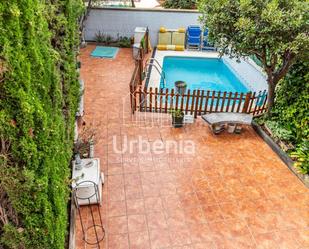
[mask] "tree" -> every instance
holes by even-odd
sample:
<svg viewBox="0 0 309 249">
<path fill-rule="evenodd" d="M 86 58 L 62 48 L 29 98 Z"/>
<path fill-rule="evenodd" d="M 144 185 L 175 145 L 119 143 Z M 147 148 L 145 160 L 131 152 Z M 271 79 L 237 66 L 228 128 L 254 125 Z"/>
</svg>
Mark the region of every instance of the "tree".
<svg viewBox="0 0 309 249">
<path fill-rule="evenodd" d="M 164 8 L 184 9 L 195 9 L 196 7 L 197 0 L 165 0 L 162 5 L 163 5 Z"/>
<path fill-rule="evenodd" d="M 278 83 L 287 73 L 292 64 L 299 58 L 303 56 L 308 56 L 309 44 L 309 2 L 302 0 L 200 0 L 199 4 L 199 8 L 202 13 L 201 20 L 204 25 L 210 29 L 210 38 L 219 47 L 220 55 L 227 54 L 236 57 L 254 55 L 260 60 L 264 69 L 267 74 L 268 90 L 268 112 L 270 113 L 274 104 L 275 96 L 275 88 Z"/>
</svg>

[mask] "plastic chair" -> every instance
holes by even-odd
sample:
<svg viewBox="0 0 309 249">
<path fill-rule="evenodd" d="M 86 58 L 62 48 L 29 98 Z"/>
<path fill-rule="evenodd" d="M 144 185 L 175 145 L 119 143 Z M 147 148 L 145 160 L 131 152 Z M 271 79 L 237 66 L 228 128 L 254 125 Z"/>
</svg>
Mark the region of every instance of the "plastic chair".
<svg viewBox="0 0 309 249">
<path fill-rule="evenodd" d="M 202 31 L 200 27 L 199 26 L 195 26 L 191 25 L 193 26 L 189 26 L 187 30 L 187 49 L 195 49 L 200 50 L 201 46 L 201 37 Z"/>
</svg>

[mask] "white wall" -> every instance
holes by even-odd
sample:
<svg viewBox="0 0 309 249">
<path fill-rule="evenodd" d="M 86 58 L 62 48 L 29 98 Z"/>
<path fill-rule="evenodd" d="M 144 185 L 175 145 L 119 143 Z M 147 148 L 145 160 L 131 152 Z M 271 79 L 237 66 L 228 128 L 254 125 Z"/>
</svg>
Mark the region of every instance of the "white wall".
<svg viewBox="0 0 309 249">
<path fill-rule="evenodd" d="M 85 32 L 86 40 L 91 41 L 95 40 L 95 34 L 100 31 L 116 38 L 118 33 L 121 36 L 133 36 L 135 27 L 149 27 L 151 42 L 153 46 L 157 44 L 157 39 L 159 28 L 162 26 L 173 29 L 181 27 L 186 27 L 190 25 L 195 25 L 199 24 L 198 17 L 201 14 L 196 11 L 186 10 L 169 10 L 147 9 L 141 9 L 127 8 L 123 9 L 109 8 L 93 8 L 90 13 L 86 21 Z"/>
</svg>

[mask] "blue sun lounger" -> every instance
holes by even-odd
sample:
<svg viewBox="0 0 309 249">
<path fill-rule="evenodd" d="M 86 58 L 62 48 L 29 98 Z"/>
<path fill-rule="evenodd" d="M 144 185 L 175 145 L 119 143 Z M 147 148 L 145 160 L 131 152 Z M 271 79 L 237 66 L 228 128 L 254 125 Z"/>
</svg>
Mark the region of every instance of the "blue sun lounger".
<svg viewBox="0 0 309 249">
<path fill-rule="evenodd" d="M 195 49 L 200 50 L 201 46 L 201 37 L 202 31 L 200 27 L 198 26 L 189 26 L 187 30 L 187 49 Z"/>
</svg>

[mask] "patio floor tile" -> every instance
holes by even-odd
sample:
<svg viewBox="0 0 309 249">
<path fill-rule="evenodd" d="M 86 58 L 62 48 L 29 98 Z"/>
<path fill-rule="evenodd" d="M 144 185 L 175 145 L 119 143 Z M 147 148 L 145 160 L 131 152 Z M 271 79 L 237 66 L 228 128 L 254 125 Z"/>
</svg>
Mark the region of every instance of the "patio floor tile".
<svg viewBox="0 0 309 249">
<path fill-rule="evenodd" d="M 276 234 L 277 233 L 271 232 L 273 233 L 267 233 L 259 234 L 255 236 L 254 235 L 257 245 L 257 249 L 278 249 L 279 247 L 278 242 L 278 238 Z"/>
<path fill-rule="evenodd" d="M 108 249 L 128 249 L 129 247 L 129 245 L 128 234 L 111 234 L 110 236 L 109 234 L 108 245 Z"/>
<path fill-rule="evenodd" d="M 130 233 L 129 236 L 130 245 L 130 249 L 151 249 L 150 245 L 150 241 L 148 231 L 139 231 L 141 232 Z"/>
<path fill-rule="evenodd" d="M 108 208 L 107 213 L 109 217 L 118 216 L 122 216 L 126 215 L 126 205 L 125 201 L 110 201 L 108 204 Z"/>
<path fill-rule="evenodd" d="M 135 232 L 141 231 L 145 231 L 147 229 L 146 216 L 144 215 L 128 215 L 128 229 L 130 233 Z"/>
<path fill-rule="evenodd" d="M 182 228 L 172 228 L 169 230 L 170 238 L 172 246 L 182 246 L 189 245 L 191 244 L 191 240 L 190 231 L 188 228 L 184 227 Z"/>
<path fill-rule="evenodd" d="M 206 219 L 208 222 L 212 222 L 219 221 L 224 219 L 223 212 L 221 210 L 220 206 L 217 204 L 213 204 L 215 205 L 203 205 L 202 208 L 203 212 L 204 210 L 204 215 Z"/>
<path fill-rule="evenodd" d="M 156 249 L 169 248 L 171 245 L 169 234 L 169 231 L 166 229 L 154 229 L 156 230 L 151 230 L 149 231 L 150 239 L 151 249 Z"/>
<path fill-rule="evenodd" d="M 128 225 L 127 216 L 120 216 L 118 217 L 113 217 L 108 219 L 108 227 L 107 229 L 108 233 L 113 234 L 117 234 L 128 233 Z"/>
<path fill-rule="evenodd" d="M 130 215 L 137 214 L 141 214 L 145 213 L 145 208 L 144 199 L 128 199 L 130 200 L 126 200 L 127 210 L 127 214 Z"/>
<path fill-rule="evenodd" d="M 161 197 L 147 197 L 144 199 L 145 203 L 145 208 L 147 213 L 156 212 L 164 211 L 163 210 L 163 203 Z"/>
<path fill-rule="evenodd" d="M 164 212 L 154 212 L 156 213 L 151 213 L 147 214 L 147 218 L 148 228 L 151 230 L 160 229 L 158 230 L 163 230 L 168 228 L 168 227 L 165 216 Z"/>
</svg>

